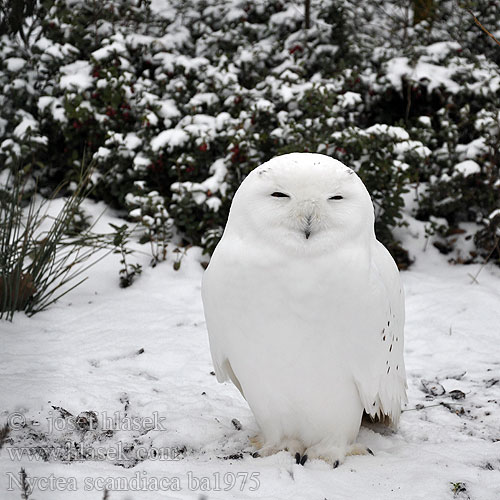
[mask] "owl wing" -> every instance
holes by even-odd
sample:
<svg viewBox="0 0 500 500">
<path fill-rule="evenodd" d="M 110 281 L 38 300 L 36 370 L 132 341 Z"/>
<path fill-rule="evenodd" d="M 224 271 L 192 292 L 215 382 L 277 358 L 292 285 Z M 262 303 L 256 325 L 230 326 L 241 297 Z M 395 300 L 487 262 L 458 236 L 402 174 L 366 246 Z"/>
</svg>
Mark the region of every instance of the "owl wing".
<svg viewBox="0 0 500 500">
<path fill-rule="evenodd" d="M 373 419 L 378 419 L 396 428 L 400 416 L 402 404 L 407 403 L 406 390 L 406 376 L 403 353 L 404 347 L 404 294 L 397 267 L 392 257 L 384 246 L 376 241 L 372 251 L 372 260 L 369 293 L 369 301 L 371 306 L 367 307 L 368 317 L 363 343 L 357 346 L 358 353 L 353 353 L 353 359 L 358 360 L 354 365 L 354 375 L 362 403 L 367 414 Z"/>
<path fill-rule="evenodd" d="M 225 302 L 225 294 L 221 292 L 221 287 L 225 286 L 223 275 L 219 275 L 219 262 L 217 258 L 217 253 L 214 254 L 208 267 L 203 276 L 202 287 L 202 298 L 209 337 L 210 351 L 217 380 L 221 383 L 230 380 L 238 389 L 244 398 L 242 387 L 233 370 L 224 347 L 228 345 L 229 338 L 232 328 L 229 317 L 223 312 L 227 310 Z"/>
</svg>

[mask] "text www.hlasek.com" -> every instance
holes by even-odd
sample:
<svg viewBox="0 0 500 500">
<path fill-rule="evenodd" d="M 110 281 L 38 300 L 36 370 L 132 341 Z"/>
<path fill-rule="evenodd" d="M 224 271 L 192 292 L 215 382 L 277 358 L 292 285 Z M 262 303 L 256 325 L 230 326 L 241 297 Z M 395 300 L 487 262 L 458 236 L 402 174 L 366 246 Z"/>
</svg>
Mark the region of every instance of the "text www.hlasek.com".
<svg viewBox="0 0 500 500">
<path fill-rule="evenodd" d="M 61 446 L 40 446 L 18 447 L 5 447 L 11 461 L 20 461 L 24 459 L 31 461 L 60 461 L 64 462 L 87 461 L 117 461 L 121 462 L 132 461 L 136 462 L 146 460 L 171 461 L 180 460 L 183 450 L 176 447 L 144 447 L 136 445 L 133 448 L 121 442 L 117 442 L 111 446 L 85 446 L 81 443 L 77 443 L 73 441 L 68 441 Z"/>
<path fill-rule="evenodd" d="M 101 491 L 105 490 L 112 491 L 181 491 L 185 490 L 202 492 L 229 491 L 233 489 L 255 491 L 260 487 L 260 473 L 254 472 L 221 473 L 217 472 L 209 476 L 197 476 L 191 470 L 187 472 L 185 477 L 177 476 L 153 476 L 142 470 L 129 477 L 122 476 L 78 477 L 59 477 L 54 475 L 24 478 L 11 472 L 7 472 L 7 491 L 25 490 L 27 485 L 28 494 L 38 491 L 77 491 L 81 490 L 88 491 L 96 490 Z"/>
</svg>

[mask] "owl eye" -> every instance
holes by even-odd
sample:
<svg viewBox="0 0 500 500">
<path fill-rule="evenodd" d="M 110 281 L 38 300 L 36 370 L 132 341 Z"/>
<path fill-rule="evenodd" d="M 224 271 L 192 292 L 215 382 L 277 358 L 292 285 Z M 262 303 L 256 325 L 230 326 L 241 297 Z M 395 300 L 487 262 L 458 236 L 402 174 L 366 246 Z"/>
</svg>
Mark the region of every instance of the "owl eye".
<svg viewBox="0 0 500 500">
<path fill-rule="evenodd" d="M 274 192 L 270 195 L 274 197 L 278 197 L 282 198 L 284 197 L 289 198 L 290 196 L 284 193 L 280 192 Z"/>
<path fill-rule="evenodd" d="M 328 199 L 330 200 L 342 200 L 343 198 L 343 196 L 339 195 L 335 195 L 337 196 L 333 196 Z"/>
</svg>

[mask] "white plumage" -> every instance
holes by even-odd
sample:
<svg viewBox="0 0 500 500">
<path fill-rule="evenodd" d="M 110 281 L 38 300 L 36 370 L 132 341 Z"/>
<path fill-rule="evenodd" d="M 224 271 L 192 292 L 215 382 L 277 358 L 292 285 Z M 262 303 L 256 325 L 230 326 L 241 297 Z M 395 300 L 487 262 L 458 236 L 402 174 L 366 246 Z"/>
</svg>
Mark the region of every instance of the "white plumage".
<svg viewBox="0 0 500 500">
<path fill-rule="evenodd" d="M 263 434 L 255 441 L 263 456 L 285 449 L 298 457 L 321 458 L 336 466 L 349 454 L 363 453 L 368 450 L 355 443 L 363 412 L 397 425 L 402 403 L 406 401 L 406 380 L 403 356 L 404 298 L 397 267 L 387 250 L 375 237 L 373 205 L 365 186 L 353 171 L 338 161 L 320 154 L 294 153 L 273 158 L 250 173 L 235 194 L 224 234 L 204 275 L 202 293 L 213 361 L 219 382 L 231 380 L 246 399 Z"/>
</svg>

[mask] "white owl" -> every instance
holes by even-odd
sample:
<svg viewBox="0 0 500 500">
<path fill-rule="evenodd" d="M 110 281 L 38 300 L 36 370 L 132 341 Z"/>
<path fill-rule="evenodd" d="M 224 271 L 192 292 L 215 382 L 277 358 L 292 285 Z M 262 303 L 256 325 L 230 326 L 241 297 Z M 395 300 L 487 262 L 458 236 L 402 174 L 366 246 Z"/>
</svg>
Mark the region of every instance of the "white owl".
<svg viewBox="0 0 500 500">
<path fill-rule="evenodd" d="M 337 467 L 347 455 L 372 451 L 356 443 L 363 412 L 396 426 L 406 397 L 406 379 L 403 355 L 404 298 L 397 266 L 387 250 L 375 237 L 373 204 L 363 183 L 353 170 L 323 154 L 293 153 L 273 158 L 250 173 L 235 194 L 225 230 L 203 278 L 202 294 L 212 357 L 218 382 L 231 380 L 247 401 L 256 418 L 262 434 L 253 441 L 262 457 L 287 449 L 302 464 L 308 459 L 322 459 Z"/>
</svg>

